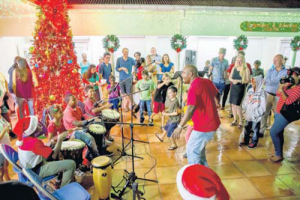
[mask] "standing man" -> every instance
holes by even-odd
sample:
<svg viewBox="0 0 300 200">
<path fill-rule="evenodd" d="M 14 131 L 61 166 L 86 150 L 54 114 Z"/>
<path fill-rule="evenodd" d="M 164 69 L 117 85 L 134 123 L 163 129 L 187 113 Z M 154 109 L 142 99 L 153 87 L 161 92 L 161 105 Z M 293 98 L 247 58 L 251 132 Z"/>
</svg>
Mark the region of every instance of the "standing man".
<svg viewBox="0 0 300 200">
<path fill-rule="evenodd" d="M 273 62 L 274 68 L 269 69 L 267 72 L 265 79 L 265 90 L 267 94 L 266 112 L 265 113 L 263 117 L 261 122 L 260 137 L 263 137 L 267 126 L 267 120 L 269 116 L 271 110 L 272 108 L 275 114 L 275 112 L 278 101 L 277 97 L 276 99 L 276 94 L 279 87 L 279 83 L 281 78 L 287 75 L 287 71 L 284 66 L 283 63 L 283 59 L 284 61 L 283 55 L 279 54 L 278 54 L 274 57 Z"/>
<path fill-rule="evenodd" d="M 128 56 L 129 51 L 128 48 L 123 48 L 123 51 L 122 49 L 123 56 L 117 59 L 116 70 L 116 71 L 120 73 L 120 75 L 119 79 L 121 91 L 121 95 L 124 96 L 123 107 L 125 112 L 128 112 L 132 107 L 131 97 L 127 95 L 131 94 L 132 90 L 132 74 L 135 70 L 135 62 L 133 58 L 129 57 Z"/>
<path fill-rule="evenodd" d="M 163 58 L 159 55 L 158 55 L 155 47 L 152 47 L 150 51 L 151 55 L 151 59 L 153 63 L 153 60 L 155 65 L 156 65 L 157 72 L 159 72 L 160 68 L 159 64 L 161 63 L 162 59 Z M 157 74 L 157 78 L 159 78 L 159 74 Z"/>
<path fill-rule="evenodd" d="M 110 53 L 106 52 L 105 52 L 103 56 L 103 58 L 104 62 L 101 63 L 99 69 L 100 80 L 101 79 L 106 79 L 107 84 L 109 84 L 109 77 L 114 74 L 112 74 L 112 67 L 110 63 L 109 64 L 110 60 L 110 56 L 111 57 Z"/>
<path fill-rule="evenodd" d="M 188 162 L 190 164 L 199 164 L 209 166 L 206 159 L 205 150 L 207 142 L 211 140 L 213 137 L 220 124 L 220 120 L 218 115 L 217 108 L 219 105 L 217 98 L 219 91 L 212 82 L 208 79 L 198 77 L 198 71 L 196 67 L 192 65 L 187 65 L 184 69 L 182 73 L 182 77 L 185 84 L 191 84 L 188 91 L 187 104 L 187 109 L 185 114 L 178 126 L 173 133 L 173 136 L 175 139 L 179 139 L 183 128 L 190 119 L 192 119 L 194 124 L 194 128 L 189 139 L 186 147 Z"/>
<path fill-rule="evenodd" d="M 224 48 L 220 48 L 219 51 L 219 56 L 212 59 L 210 70 L 212 73 L 212 80 L 219 92 L 218 98 L 218 102 L 220 102 L 220 100 L 221 94 L 222 94 L 225 87 L 225 79 L 228 79 L 226 70 L 228 69 L 228 61 L 224 58 L 226 54 L 226 49 Z"/>
</svg>

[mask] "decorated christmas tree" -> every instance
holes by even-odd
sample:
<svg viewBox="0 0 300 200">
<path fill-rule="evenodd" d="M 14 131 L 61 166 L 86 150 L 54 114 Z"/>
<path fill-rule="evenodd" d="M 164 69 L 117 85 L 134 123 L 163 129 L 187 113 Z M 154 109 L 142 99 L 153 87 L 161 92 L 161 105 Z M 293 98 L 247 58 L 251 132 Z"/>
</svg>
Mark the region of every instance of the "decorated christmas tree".
<svg viewBox="0 0 300 200">
<path fill-rule="evenodd" d="M 64 105 L 64 97 L 66 93 L 72 93 L 81 101 L 84 95 L 81 79 L 81 75 L 79 73 L 79 67 L 77 63 L 77 58 L 74 51 L 74 44 L 72 41 L 72 33 L 69 26 L 70 21 L 67 12 L 67 7 L 66 0 L 42 0 L 38 2 L 37 13 L 38 21 L 37 19 L 35 30 L 33 34 L 34 38 L 34 45 L 29 49 L 32 56 L 30 63 L 34 68 L 38 79 L 39 85 L 36 89 L 35 108 L 36 113 L 41 116 L 43 109 L 54 103 Z"/>
</svg>

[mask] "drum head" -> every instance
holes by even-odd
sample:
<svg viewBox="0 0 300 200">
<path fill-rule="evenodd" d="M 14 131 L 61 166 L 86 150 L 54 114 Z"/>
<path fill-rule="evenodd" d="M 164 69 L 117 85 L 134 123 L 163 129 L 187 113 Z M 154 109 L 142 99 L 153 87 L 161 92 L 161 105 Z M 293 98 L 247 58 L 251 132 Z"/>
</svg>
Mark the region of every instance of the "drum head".
<svg viewBox="0 0 300 200">
<path fill-rule="evenodd" d="M 110 158 L 106 156 L 100 156 L 98 157 L 94 159 L 93 159 L 91 163 L 93 167 L 100 168 L 104 166 L 110 165 L 112 162 L 111 158 Z"/>
<path fill-rule="evenodd" d="M 66 141 L 62 142 L 61 149 L 62 150 L 75 150 L 80 149 L 85 147 L 85 143 L 80 140 L 74 139 L 76 140 Z"/>
<path fill-rule="evenodd" d="M 103 126 L 99 124 L 93 124 L 89 125 L 89 128 L 88 128 L 91 133 L 96 134 L 104 134 L 106 132 L 106 128 Z"/>
<path fill-rule="evenodd" d="M 102 110 L 102 115 L 107 118 L 110 119 L 118 119 L 120 118 L 120 114 L 116 111 L 111 109 L 106 109 Z"/>
</svg>

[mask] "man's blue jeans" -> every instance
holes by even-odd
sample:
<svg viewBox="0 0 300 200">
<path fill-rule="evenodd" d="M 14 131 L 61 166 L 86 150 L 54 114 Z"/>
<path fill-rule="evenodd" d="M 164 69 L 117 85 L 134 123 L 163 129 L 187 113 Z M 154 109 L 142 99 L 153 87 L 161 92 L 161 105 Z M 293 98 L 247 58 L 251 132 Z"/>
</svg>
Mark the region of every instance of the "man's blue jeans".
<svg viewBox="0 0 300 200">
<path fill-rule="evenodd" d="M 284 137 L 284 130 L 285 128 L 289 123 L 282 115 L 276 112 L 275 113 L 275 119 L 273 124 L 270 130 L 270 135 L 272 139 L 274 145 L 275 151 L 276 156 L 282 156 L 283 154 Z"/>
<path fill-rule="evenodd" d="M 214 137 L 215 131 L 211 132 L 201 132 L 193 130 L 190 137 L 186 147 L 187 154 L 188 164 L 200 164 L 209 167 L 207 162 L 205 152 L 206 144 Z"/>
</svg>

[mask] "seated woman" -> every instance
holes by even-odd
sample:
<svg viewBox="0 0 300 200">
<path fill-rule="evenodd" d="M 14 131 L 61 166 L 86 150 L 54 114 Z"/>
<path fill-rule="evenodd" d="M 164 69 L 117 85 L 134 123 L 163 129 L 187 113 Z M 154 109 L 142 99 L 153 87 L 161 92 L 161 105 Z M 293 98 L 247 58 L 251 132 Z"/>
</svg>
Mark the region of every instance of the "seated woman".
<svg viewBox="0 0 300 200">
<path fill-rule="evenodd" d="M 294 121 L 298 120 L 300 117 L 298 113 L 300 109 L 299 105 L 293 105 L 294 103 L 299 102 L 300 98 L 300 67 L 295 67 L 289 71 L 291 78 L 291 83 L 280 84 L 277 94 L 279 96 L 279 100 L 277 106 L 275 114 L 275 119 L 274 123 L 271 128 L 270 133 L 274 145 L 275 151 L 275 155 L 271 155 L 269 159 L 272 162 L 279 162 L 283 160 L 284 130 L 287 125 Z"/>
</svg>

